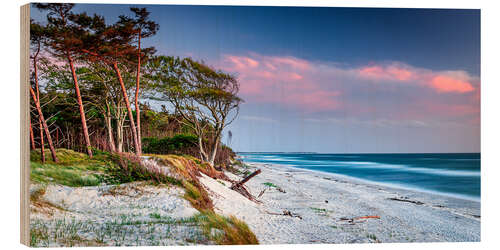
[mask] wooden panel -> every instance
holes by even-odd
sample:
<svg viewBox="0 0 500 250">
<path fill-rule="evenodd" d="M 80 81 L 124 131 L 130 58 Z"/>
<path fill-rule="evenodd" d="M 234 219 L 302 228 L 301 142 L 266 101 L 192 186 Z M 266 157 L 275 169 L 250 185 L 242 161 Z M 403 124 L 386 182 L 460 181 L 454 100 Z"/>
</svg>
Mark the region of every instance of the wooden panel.
<svg viewBox="0 0 500 250">
<path fill-rule="evenodd" d="M 30 4 L 21 6 L 20 21 L 20 56 L 20 98 L 21 106 L 20 111 L 21 117 L 20 134 L 21 138 L 20 143 L 21 181 L 20 198 L 21 202 L 20 207 L 21 225 L 20 229 L 21 233 L 20 239 L 21 243 L 29 246 L 30 232 L 29 221 L 29 187 L 30 183 L 29 176 L 29 128 L 28 124 L 29 120 L 29 100 L 28 96 L 29 72 L 29 43 L 30 21 Z"/>
</svg>

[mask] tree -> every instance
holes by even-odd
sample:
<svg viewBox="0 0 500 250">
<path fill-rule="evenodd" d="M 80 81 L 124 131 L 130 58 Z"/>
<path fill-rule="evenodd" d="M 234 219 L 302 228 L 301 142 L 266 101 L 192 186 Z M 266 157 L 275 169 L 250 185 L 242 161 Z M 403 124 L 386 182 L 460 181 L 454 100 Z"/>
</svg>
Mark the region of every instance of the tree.
<svg viewBox="0 0 500 250">
<path fill-rule="evenodd" d="M 141 63 L 141 58 L 148 54 L 153 54 L 154 48 L 148 48 L 141 52 L 141 39 L 149 37 L 155 35 L 159 28 L 159 25 L 155 22 L 149 20 L 150 11 L 149 13 L 145 8 L 135 8 L 133 7 L 129 9 L 135 14 L 135 18 L 130 18 L 126 16 L 120 16 L 120 21 L 117 23 L 124 25 L 132 25 L 137 34 L 137 62 L 136 79 L 135 104 L 137 133 L 138 139 L 138 144 L 139 148 L 137 150 L 142 154 L 141 132 L 140 109 L 138 100 L 139 98 L 140 85 Z"/>
<path fill-rule="evenodd" d="M 41 45 L 44 39 L 44 28 L 40 25 L 31 21 L 30 28 L 30 40 L 31 44 L 35 47 L 35 51 L 32 57 L 33 63 L 33 80 L 35 84 L 36 94 L 31 85 L 30 87 L 30 91 L 33 100 L 35 104 L 36 109 L 38 113 L 40 130 L 40 140 L 41 150 L 42 162 L 45 162 L 44 139 L 43 132 L 45 132 L 54 163 L 58 161 L 55 150 L 49 130 L 46 122 L 44 118 L 40 103 L 40 94 L 38 78 L 38 58 L 40 51 Z M 34 147 L 34 144 L 32 140 L 32 147 Z M 30 123 L 30 130 L 31 128 L 31 121 Z"/>
<path fill-rule="evenodd" d="M 112 68 L 120 85 L 122 94 L 124 100 L 131 126 L 130 128 L 133 136 L 134 146 L 137 155 L 141 155 L 137 132 L 126 87 L 122 76 L 120 67 L 126 67 L 131 61 L 131 57 L 137 55 L 137 49 L 131 43 L 135 34 L 132 24 L 116 24 L 108 26 L 105 23 L 103 17 L 96 15 L 91 17 L 84 13 L 73 16 L 73 21 L 78 24 L 81 29 L 87 31 L 82 41 L 79 51 L 85 55 L 87 59 L 93 62 L 100 61 Z"/>
<path fill-rule="evenodd" d="M 57 58 L 64 58 L 68 61 L 69 68 L 72 74 L 73 82 L 81 120 L 82 128 L 86 145 L 87 154 L 92 158 L 92 150 L 88 131 L 86 118 L 78 81 L 74 64 L 74 59 L 77 55 L 75 49 L 81 47 L 81 36 L 83 31 L 69 19 L 74 15 L 71 11 L 75 4 L 63 3 L 38 3 L 34 5 L 39 9 L 48 11 L 47 18 L 48 24 L 44 35 L 48 38 L 46 43 L 50 50 L 51 54 Z"/>
<path fill-rule="evenodd" d="M 116 78 L 113 71 L 106 66 L 99 62 L 93 62 L 82 68 L 81 77 L 80 77 L 84 85 L 90 100 L 88 102 L 102 114 L 107 132 L 109 148 L 112 151 L 123 152 L 123 129 L 125 120 L 127 113 L 124 107 L 124 103 L 120 88 L 121 88 L 117 83 Z M 129 71 L 125 71 L 124 74 L 125 82 L 130 82 L 131 75 Z M 115 139 L 113 129 L 116 128 L 116 141 Z M 116 126 L 111 125 L 116 119 Z"/>
<path fill-rule="evenodd" d="M 163 95 L 174 107 L 177 113 L 183 118 L 181 121 L 191 128 L 198 137 L 198 143 L 201 159 L 207 162 L 213 166 L 222 134 L 223 129 L 233 122 L 237 116 L 239 111 L 239 106 L 243 100 L 237 96 L 239 89 L 239 85 L 235 77 L 221 71 L 217 71 L 206 65 L 188 58 L 184 59 L 160 56 L 153 61 L 149 68 L 154 71 L 153 76 L 157 83 L 157 88 Z M 208 146 L 204 146 L 204 139 L 208 135 L 212 136 Z"/>
</svg>

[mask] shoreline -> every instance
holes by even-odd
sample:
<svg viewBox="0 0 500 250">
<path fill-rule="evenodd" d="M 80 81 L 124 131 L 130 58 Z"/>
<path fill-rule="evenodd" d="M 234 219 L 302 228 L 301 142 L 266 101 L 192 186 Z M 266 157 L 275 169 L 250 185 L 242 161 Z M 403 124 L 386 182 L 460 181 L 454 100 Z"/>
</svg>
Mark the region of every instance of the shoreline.
<svg viewBox="0 0 500 250">
<path fill-rule="evenodd" d="M 366 184 L 399 190 L 438 196 L 442 196 L 443 198 L 447 198 L 460 200 L 464 200 L 470 202 L 476 202 L 480 204 L 481 198 L 466 195 L 449 193 L 437 191 L 416 187 L 400 184 L 381 182 L 373 181 L 341 174 L 328 172 L 324 171 L 304 168 L 296 167 L 288 165 L 267 163 L 244 162 L 244 164 L 251 165 L 268 165 L 285 169 L 288 168 L 294 171 L 304 171 L 322 175 L 345 179 L 351 182 L 357 182 L 360 184 Z"/>
</svg>

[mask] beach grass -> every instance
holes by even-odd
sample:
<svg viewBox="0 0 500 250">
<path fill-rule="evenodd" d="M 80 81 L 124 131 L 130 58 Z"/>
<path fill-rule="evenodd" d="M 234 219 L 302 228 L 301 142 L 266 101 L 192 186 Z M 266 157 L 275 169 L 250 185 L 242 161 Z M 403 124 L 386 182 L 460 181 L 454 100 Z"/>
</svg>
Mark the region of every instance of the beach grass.
<svg viewBox="0 0 500 250">
<path fill-rule="evenodd" d="M 73 218 L 52 220 L 50 223 L 40 220 L 31 221 L 30 234 L 30 245 L 34 247 L 64 246 L 68 247 L 77 246 L 113 246 L 168 245 L 174 242 L 187 242 L 211 244 L 197 224 L 196 217 L 180 218 L 176 219 L 166 216 L 152 217 L 148 220 L 138 220 L 132 215 L 121 215 L 114 220 L 101 223 L 89 220 L 77 220 Z"/>
<path fill-rule="evenodd" d="M 84 186 L 95 186 L 105 182 L 105 171 L 109 166 L 110 163 L 101 158 L 97 157 L 93 159 L 89 158 L 87 155 L 66 149 L 57 149 L 56 154 L 59 160 L 56 164 L 49 156 L 43 164 L 41 161 L 41 155 L 40 150 L 32 150 L 30 154 L 31 167 L 30 178 L 34 183 L 39 183 L 44 184 L 51 183 L 55 183 L 67 186 L 75 187 Z"/>
<path fill-rule="evenodd" d="M 254 233 L 250 230 L 247 224 L 233 216 L 228 217 L 222 216 L 217 214 L 212 211 L 205 211 L 198 215 L 198 220 L 201 224 L 204 234 L 210 239 L 214 241 L 218 244 L 228 245 L 251 244 L 259 244 L 258 240 Z"/>
</svg>

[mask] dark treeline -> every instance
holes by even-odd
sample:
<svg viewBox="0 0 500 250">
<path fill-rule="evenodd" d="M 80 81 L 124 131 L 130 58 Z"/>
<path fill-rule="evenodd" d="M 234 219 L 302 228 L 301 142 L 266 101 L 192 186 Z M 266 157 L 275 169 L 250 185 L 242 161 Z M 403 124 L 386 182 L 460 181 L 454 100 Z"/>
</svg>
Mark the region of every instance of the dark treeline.
<svg viewBox="0 0 500 250">
<path fill-rule="evenodd" d="M 237 117 L 241 100 L 238 96 L 239 84 L 234 76 L 189 58 L 179 58 L 157 53 L 154 47 L 141 47 L 141 41 L 155 35 L 160 27 L 157 23 L 149 19 L 149 12 L 144 8 L 130 8 L 130 12 L 121 14 L 116 23 L 107 25 L 103 16 L 72 12 L 75 4 L 34 4 L 35 7 L 47 13 L 47 23 L 43 25 L 32 20 L 31 25 L 31 110 L 30 135 L 32 149 L 40 149 L 43 162 L 48 149 L 56 162 L 55 148 L 66 148 L 87 153 L 91 158 L 95 149 L 121 153 L 133 153 L 139 156 L 143 153 L 163 153 L 190 154 L 212 165 L 224 165 L 234 154 L 231 149 L 221 144 L 222 132 Z"/>
</svg>

